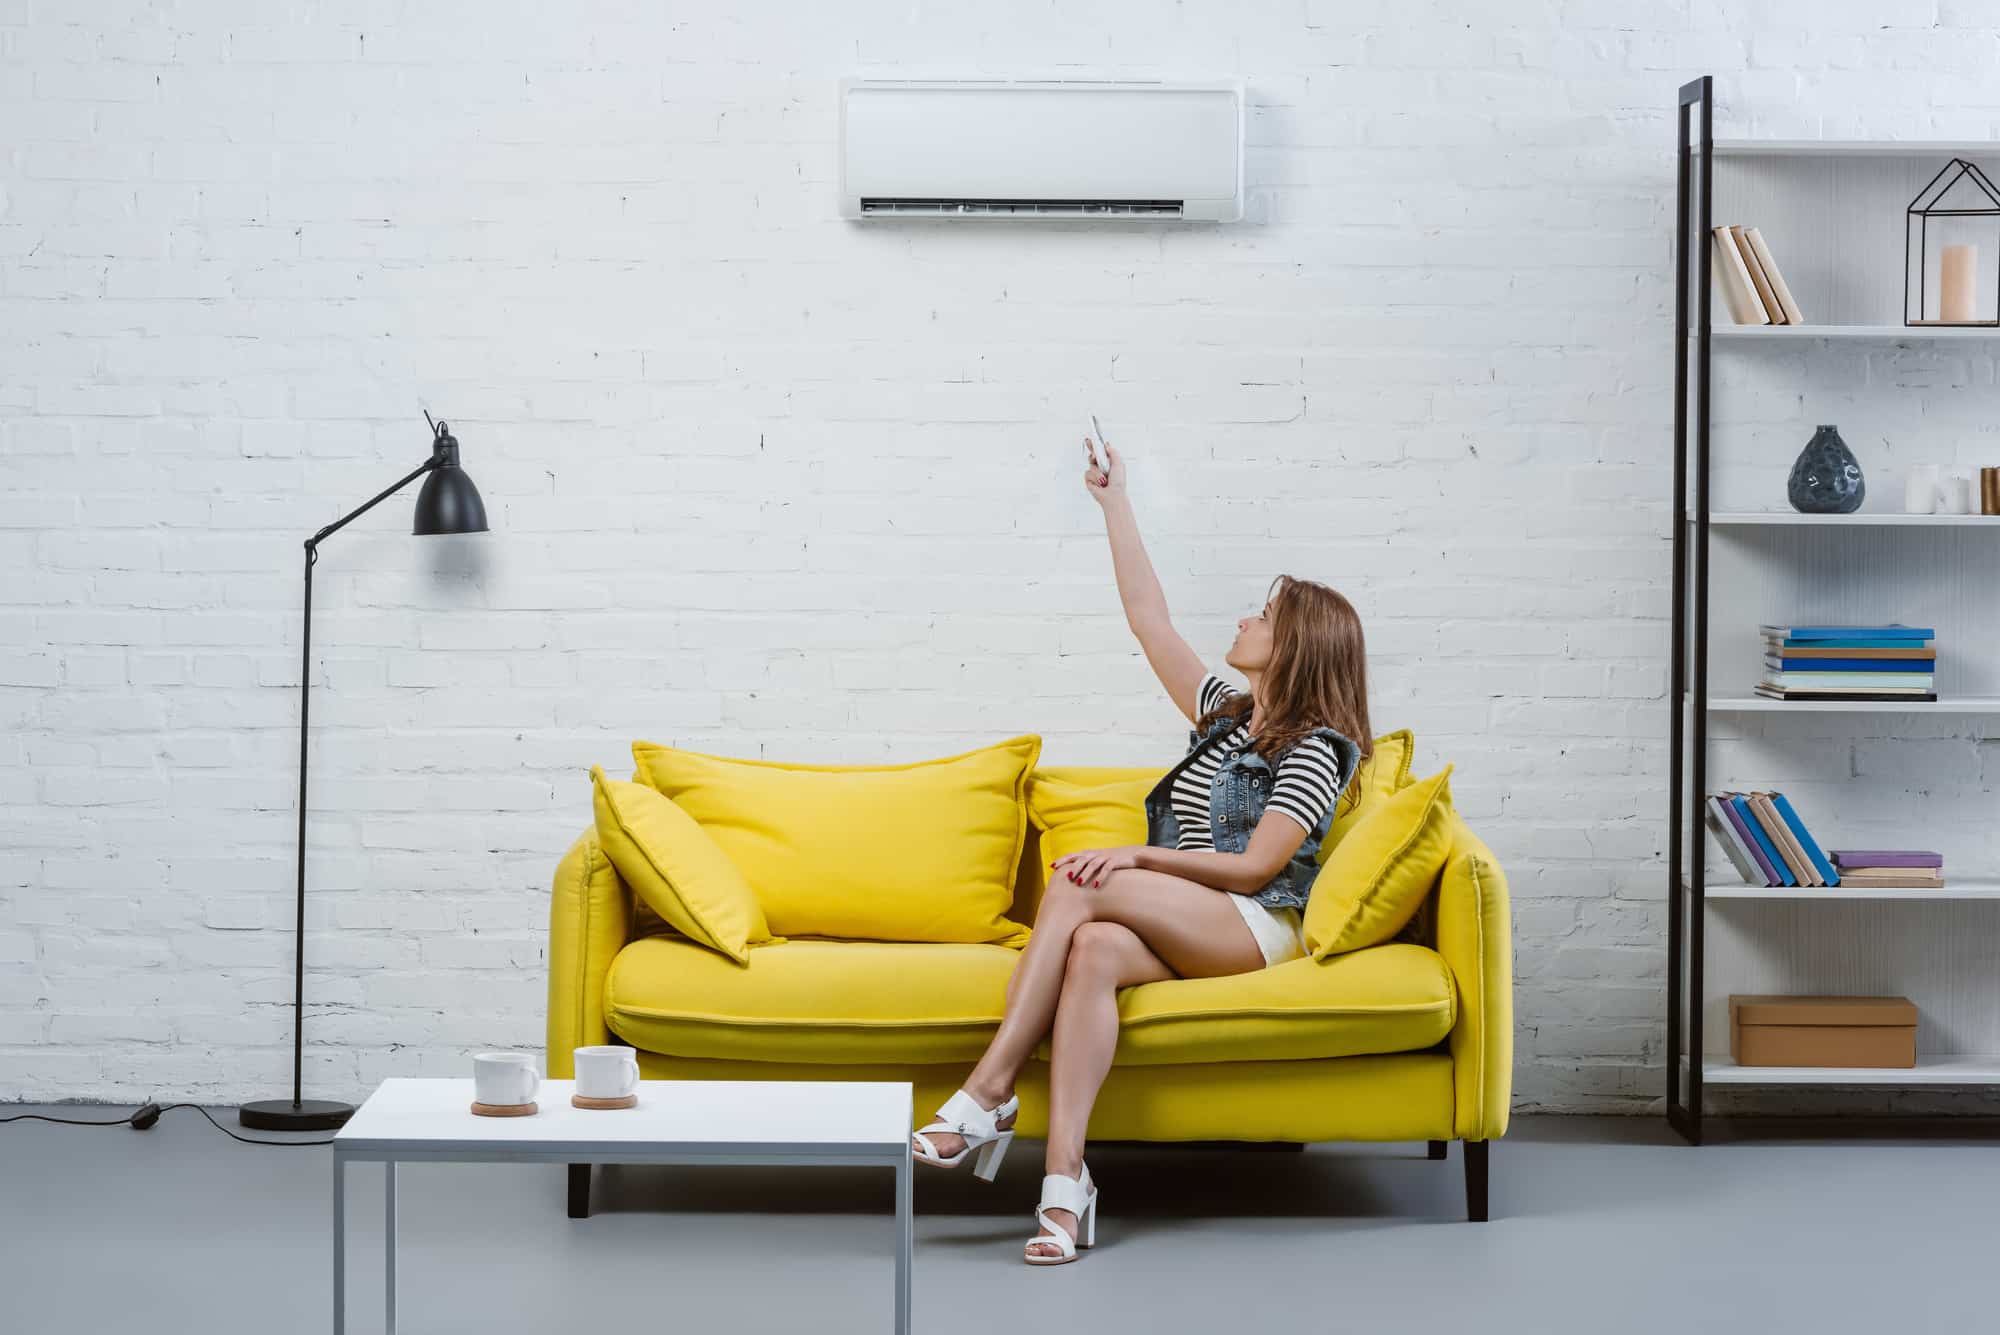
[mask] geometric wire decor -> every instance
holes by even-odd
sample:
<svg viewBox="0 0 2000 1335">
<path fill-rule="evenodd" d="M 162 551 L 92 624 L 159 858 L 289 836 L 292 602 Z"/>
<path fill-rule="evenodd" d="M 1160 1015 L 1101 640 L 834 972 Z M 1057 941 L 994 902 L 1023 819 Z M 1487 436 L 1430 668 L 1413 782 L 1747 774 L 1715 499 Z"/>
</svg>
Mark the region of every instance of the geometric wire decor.
<svg viewBox="0 0 2000 1335">
<path fill-rule="evenodd" d="M 1979 165 L 1954 157 L 1919 193 L 1906 210 L 1906 242 L 1904 272 L 1905 325 L 2000 325 L 2000 192 Z"/>
</svg>

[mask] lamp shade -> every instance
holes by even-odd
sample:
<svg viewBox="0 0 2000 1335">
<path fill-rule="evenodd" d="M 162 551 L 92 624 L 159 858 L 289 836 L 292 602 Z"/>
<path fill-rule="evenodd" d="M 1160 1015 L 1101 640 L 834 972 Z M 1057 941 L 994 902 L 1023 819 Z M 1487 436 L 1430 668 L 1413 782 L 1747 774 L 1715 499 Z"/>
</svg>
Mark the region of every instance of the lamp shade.
<svg viewBox="0 0 2000 1335">
<path fill-rule="evenodd" d="M 458 443 L 443 424 L 439 424 L 434 448 L 439 461 L 426 477 L 417 499 L 412 532 L 417 535 L 461 534 L 488 531 L 488 524 L 481 496 L 475 485 L 458 462 Z"/>
</svg>

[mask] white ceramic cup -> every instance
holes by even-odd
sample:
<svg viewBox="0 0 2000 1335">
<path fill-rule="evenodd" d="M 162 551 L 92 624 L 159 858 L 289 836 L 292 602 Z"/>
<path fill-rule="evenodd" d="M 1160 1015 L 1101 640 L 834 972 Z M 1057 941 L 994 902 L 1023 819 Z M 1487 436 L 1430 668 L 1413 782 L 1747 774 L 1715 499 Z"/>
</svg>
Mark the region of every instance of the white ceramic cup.
<svg viewBox="0 0 2000 1335">
<path fill-rule="evenodd" d="M 478 1103 L 497 1106 L 517 1106 L 533 1102 L 539 1087 L 540 1079 L 533 1057 L 527 1054 L 499 1052 L 488 1052 L 474 1055 L 475 1098 Z"/>
<path fill-rule="evenodd" d="M 583 1046 L 574 1050 L 575 1094 L 584 1098 L 601 1099 L 622 1098 L 637 1093 L 640 1077 L 635 1048 L 620 1045 Z"/>
<path fill-rule="evenodd" d="M 1909 469 L 1906 480 L 1905 512 L 1913 514 L 1928 514 L 1937 511 L 1940 470 L 1937 464 L 1914 464 Z"/>
</svg>

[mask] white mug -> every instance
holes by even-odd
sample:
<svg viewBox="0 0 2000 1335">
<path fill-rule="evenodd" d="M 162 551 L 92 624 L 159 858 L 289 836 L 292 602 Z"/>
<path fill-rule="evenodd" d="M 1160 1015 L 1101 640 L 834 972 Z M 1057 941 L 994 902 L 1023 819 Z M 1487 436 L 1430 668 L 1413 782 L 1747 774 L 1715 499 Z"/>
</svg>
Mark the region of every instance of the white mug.
<svg viewBox="0 0 2000 1335">
<path fill-rule="evenodd" d="M 575 1094 L 584 1098 L 599 1099 L 623 1098 L 637 1093 L 640 1077 L 635 1048 L 620 1045 L 583 1046 L 574 1050 Z"/>
<path fill-rule="evenodd" d="M 475 1098 L 479 1103 L 497 1106 L 518 1106 L 532 1102 L 539 1088 L 540 1078 L 532 1056 L 518 1053 L 488 1052 L 474 1055 Z"/>
</svg>

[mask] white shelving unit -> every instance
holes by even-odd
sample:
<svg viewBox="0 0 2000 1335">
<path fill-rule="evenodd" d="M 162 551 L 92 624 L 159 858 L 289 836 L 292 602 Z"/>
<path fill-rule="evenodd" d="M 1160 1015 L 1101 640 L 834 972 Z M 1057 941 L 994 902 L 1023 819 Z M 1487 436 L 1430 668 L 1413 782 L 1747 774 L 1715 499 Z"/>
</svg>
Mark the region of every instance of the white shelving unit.
<svg viewBox="0 0 2000 1335">
<path fill-rule="evenodd" d="M 1703 1078 L 1706 1083 L 1775 1086 L 1980 1086 L 2000 1084 L 2000 1054 L 1937 1056 L 1919 1054 L 1915 1068 L 1741 1067 L 1726 1055 L 1707 1057 L 1703 1063 Z"/>
<path fill-rule="evenodd" d="M 1835 339 L 1852 339 L 1919 343 L 1967 340 L 1982 341 L 2000 339 L 2000 326 L 1909 326 L 1901 324 L 1858 324 L 1749 325 L 1719 324 L 1710 330 L 1713 338 L 1754 342 L 1789 342 Z"/>
<path fill-rule="evenodd" d="M 1771 887 L 1711 880 L 1704 890 L 1708 900 L 1751 900 L 1785 902 L 1842 901 L 1851 902 L 1908 902 L 2000 899 L 2000 881 L 1985 880 L 1953 881 L 1936 888 L 1903 888 L 1832 886 L 1808 887 Z M 1685 891 L 1688 884 L 1684 877 L 1682 884 Z"/>
<path fill-rule="evenodd" d="M 1709 519 L 1711 527 L 1773 526 L 1828 529 L 1867 527 L 1924 528 L 1989 528 L 2000 534 L 2000 516 L 1977 514 L 1908 514 L 1890 511 L 1860 512 L 1844 515 L 1806 514 L 1789 511 L 1712 512 Z"/>
<path fill-rule="evenodd" d="M 1717 137 L 1711 142 L 1714 157 L 1863 158 L 1936 158 L 1994 156 L 2000 153 L 2000 147 L 1991 141 L 1841 140 L 1793 140 Z"/>
<path fill-rule="evenodd" d="M 1824 713 L 2000 715 L 2000 697 L 1944 696 L 1935 701 L 1815 700 L 1781 700 L 1760 696 L 1720 697 L 1711 695 L 1707 704 L 1710 714 L 1789 714 Z"/>
<path fill-rule="evenodd" d="M 1876 512 L 1808 516 L 1787 511 L 1773 442 L 1795 434 L 1781 463 L 1787 468 L 1816 423 L 1842 420 L 1813 404 L 1813 359 L 1833 359 L 1820 385 L 1878 382 L 1908 408 L 1908 457 L 1922 458 L 1923 394 L 1994 385 L 2000 327 L 1910 327 L 1902 324 L 1904 207 L 1950 157 L 1971 158 L 2000 175 L 2000 142 L 1711 140 L 1705 154 L 1691 123 L 1708 124 L 1711 83 L 1703 78 L 1682 89 L 1682 131 L 1689 155 L 1682 177 L 1685 370 L 1676 374 L 1686 410 L 1675 444 L 1687 560 L 1674 629 L 1686 666 L 1675 767 L 1680 827 L 1670 832 L 1681 874 L 1670 882 L 1670 1123 L 1698 1143 L 1704 1085 L 1899 1088 L 2000 1085 L 2000 870 L 1946 854 L 1946 887 L 1923 890 L 1747 886 L 1721 859 L 1700 809 L 1704 792 L 1786 786 L 1763 776 L 1799 772 L 1792 798 L 1821 844 L 1835 847 L 1946 846 L 1915 823 L 1874 839 L 1843 833 L 1835 808 L 1866 814 L 1869 773 L 1823 763 L 1848 717 L 1874 765 L 1910 784 L 1924 765 L 1891 760 L 1907 736 L 1930 742 L 2000 714 L 2000 516 Z M 1918 1064 L 1914 1069 L 1743 1068 L 1727 1057 L 1730 993 L 1907 993 L 1919 1005 Z M 1771 700 L 1751 692 L 1762 665 L 1759 623 L 1868 624 L 1892 620 L 1938 627 L 1937 702 Z M 1700 337 L 1703 225 L 1756 224 L 1813 324 L 1734 326 L 1718 296 Z M 1711 361 L 1752 396 L 1746 428 L 1714 410 Z M 1870 440 L 1851 437 L 1876 505 L 1901 502 L 1901 470 L 1869 468 Z M 1740 497 L 1711 485 L 1724 460 L 1756 485 Z M 1934 798 L 1979 772 L 1976 765 L 1936 776 Z M 1774 425 L 1771 408 L 1796 400 L 1797 429 Z M 1815 716 L 1795 735 L 1771 715 Z M 1895 375 L 1896 358 L 1917 358 L 1922 374 Z M 1761 451 L 1751 463 L 1737 464 L 1731 445 Z M 1959 441 L 1945 438 L 1930 457 L 1946 461 Z"/>
</svg>

